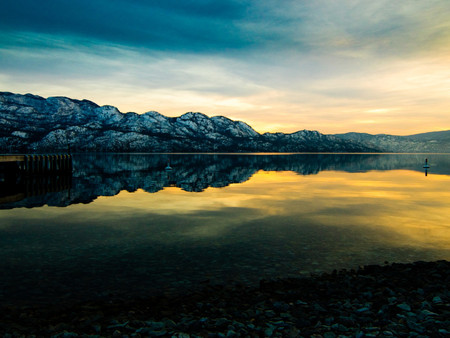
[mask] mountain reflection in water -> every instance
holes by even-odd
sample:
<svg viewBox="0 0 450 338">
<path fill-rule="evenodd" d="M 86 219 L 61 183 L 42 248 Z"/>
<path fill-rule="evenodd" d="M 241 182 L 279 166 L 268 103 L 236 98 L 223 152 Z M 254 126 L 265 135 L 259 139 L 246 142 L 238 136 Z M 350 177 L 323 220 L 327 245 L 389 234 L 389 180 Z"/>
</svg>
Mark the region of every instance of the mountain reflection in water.
<svg viewBox="0 0 450 338">
<path fill-rule="evenodd" d="M 176 187 L 189 192 L 200 192 L 210 187 L 225 187 L 233 183 L 241 183 L 247 181 L 259 170 L 270 171 L 290 171 L 303 175 L 313 175 L 323 171 L 365 172 L 372 170 L 398 170 L 402 169 L 418 171 L 423 171 L 423 163 L 425 156 L 429 156 L 432 167 L 427 173 L 450 175 L 450 159 L 448 155 L 394 154 L 292 154 L 288 155 L 232 154 L 173 154 L 169 155 L 161 154 L 74 154 L 74 166 L 73 177 L 69 185 L 68 178 L 61 178 L 64 183 L 61 188 L 48 191 L 43 187 L 28 180 L 25 185 L 29 188 L 34 185 L 36 191 L 41 191 L 41 194 L 23 194 L 22 200 L 17 203 L 0 203 L 0 209 L 7 209 L 17 207 L 33 207 L 45 205 L 56 206 L 66 206 L 76 203 L 89 203 L 101 196 L 113 196 L 124 190 L 131 192 L 141 189 L 150 193 L 155 193 L 167 187 Z M 165 170 L 170 160 L 171 171 Z M 18 193 L 14 191 L 11 196 Z"/>
<path fill-rule="evenodd" d="M 356 155 L 186 155 L 78 155 L 74 157 L 74 170 L 71 183 L 60 191 L 43 191 L 42 195 L 30 196 L 18 202 L 2 204 L 0 212 L 0 296 L 1 302 L 55 302 L 72 299 L 145 296 L 166 289 L 192 288 L 202 281 L 222 282 L 231 279 L 247 283 L 256 283 L 262 278 L 286 277 L 344 268 L 356 268 L 360 265 L 423 260 L 450 259 L 450 155 Z M 426 177 L 422 167 L 426 156 L 431 166 Z M 165 171 L 168 161 L 173 170 Z"/>
</svg>

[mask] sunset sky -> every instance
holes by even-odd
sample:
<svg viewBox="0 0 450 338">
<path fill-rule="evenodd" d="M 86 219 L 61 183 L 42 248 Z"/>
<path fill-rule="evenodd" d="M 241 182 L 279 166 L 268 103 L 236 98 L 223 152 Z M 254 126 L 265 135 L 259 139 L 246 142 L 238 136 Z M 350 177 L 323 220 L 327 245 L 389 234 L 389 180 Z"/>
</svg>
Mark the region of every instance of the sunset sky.
<svg viewBox="0 0 450 338">
<path fill-rule="evenodd" d="M 231 1 L 203 0 L 180 1 L 168 0 L 15 0 L 2 2 L 0 12 L 0 90 L 23 94 L 31 93 L 43 96 L 65 96 L 77 99 L 88 99 L 100 105 L 113 105 L 123 112 L 133 111 L 139 113 L 154 110 L 166 116 L 178 116 L 189 111 L 201 112 L 209 116 L 220 115 L 246 122 L 259 132 L 273 131 L 292 132 L 303 129 L 316 130 L 327 134 L 353 131 L 402 135 L 450 129 L 450 0 L 394 1 L 235 0 Z"/>
</svg>

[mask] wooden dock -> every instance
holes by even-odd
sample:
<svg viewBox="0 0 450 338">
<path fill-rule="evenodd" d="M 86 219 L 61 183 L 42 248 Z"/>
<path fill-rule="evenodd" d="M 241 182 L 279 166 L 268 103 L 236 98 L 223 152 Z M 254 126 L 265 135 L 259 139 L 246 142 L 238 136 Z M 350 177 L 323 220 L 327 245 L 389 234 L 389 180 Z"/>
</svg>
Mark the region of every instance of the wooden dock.
<svg viewBox="0 0 450 338">
<path fill-rule="evenodd" d="M 17 171 L 27 174 L 51 174 L 72 172 L 72 155 L 68 154 L 46 154 L 42 155 L 34 154 L 28 155 L 0 155 L 0 171 L 8 171 L 6 172 Z"/>
</svg>

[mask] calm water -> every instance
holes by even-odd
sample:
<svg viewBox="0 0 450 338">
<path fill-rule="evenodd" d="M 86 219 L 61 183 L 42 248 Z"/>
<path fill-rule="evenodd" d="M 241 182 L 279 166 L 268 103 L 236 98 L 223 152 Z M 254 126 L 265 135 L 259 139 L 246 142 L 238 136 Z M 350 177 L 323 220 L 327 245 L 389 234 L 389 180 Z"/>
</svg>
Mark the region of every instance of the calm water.
<svg viewBox="0 0 450 338">
<path fill-rule="evenodd" d="M 255 283 L 263 278 L 294 276 L 344 268 L 356 268 L 360 265 L 425 260 L 450 259 L 450 155 L 386 155 L 159 155 L 75 155 L 73 176 L 53 178 L 16 178 L 15 184 L 3 182 L 0 209 L 0 302 L 23 303 L 53 302 L 116 296 L 123 297 L 143 296 L 164 290 L 178 290 L 197 287 L 198 283 L 207 280 L 215 283 L 237 280 L 246 283 Z M 422 165 L 426 156 L 431 167 L 426 174 Z M 168 162 L 173 171 L 165 171 Z"/>
</svg>

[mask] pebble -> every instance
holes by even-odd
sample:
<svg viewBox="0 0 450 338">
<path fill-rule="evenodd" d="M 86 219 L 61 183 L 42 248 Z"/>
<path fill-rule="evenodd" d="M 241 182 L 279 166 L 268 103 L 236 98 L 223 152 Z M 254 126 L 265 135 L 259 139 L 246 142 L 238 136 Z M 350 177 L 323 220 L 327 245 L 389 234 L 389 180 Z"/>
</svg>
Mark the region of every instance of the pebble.
<svg viewBox="0 0 450 338">
<path fill-rule="evenodd" d="M 432 300 L 434 304 L 441 304 L 443 302 L 440 296 L 436 296 L 432 298 L 434 299 Z"/>
<path fill-rule="evenodd" d="M 227 285 L 210 286 L 201 291 L 197 291 L 178 298 L 176 293 L 166 296 L 137 300 L 128 303 L 122 300 L 116 303 L 112 300 L 104 304 L 90 303 L 80 309 L 74 307 L 71 313 L 50 312 L 43 308 L 36 309 L 5 307 L 0 314 L 0 337 L 36 336 L 63 337 L 97 337 L 92 335 L 115 337 L 163 336 L 172 337 L 238 337 L 242 336 L 289 337 L 307 336 L 328 338 L 343 337 L 449 336 L 450 312 L 448 285 L 450 281 L 450 262 L 441 261 L 418 264 L 396 264 L 380 267 L 313 276 L 306 278 L 266 281 L 259 287 Z M 441 277 L 433 279 L 433 274 Z M 39 321 L 40 326 L 32 326 Z"/>
<path fill-rule="evenodd" d="M 435 313 L 425 309 L 425 310 L 420 311 L 420 315 L 421 314 L 425 316 L 437 316 L 437 313 Z"/>
<path fill-rule="evenodd" d="M 397 307 L 405 311 L 411 311 L 411 307 L 409 305 L 405 303 L 400 303 L 402 304 L 397 304 Z"/>
<path fill-rule="evenodd" d="M 227 337 L 236 337 L 239 335 L 233 330 L 228 330 L 227 335 Z"/>
</svg>

